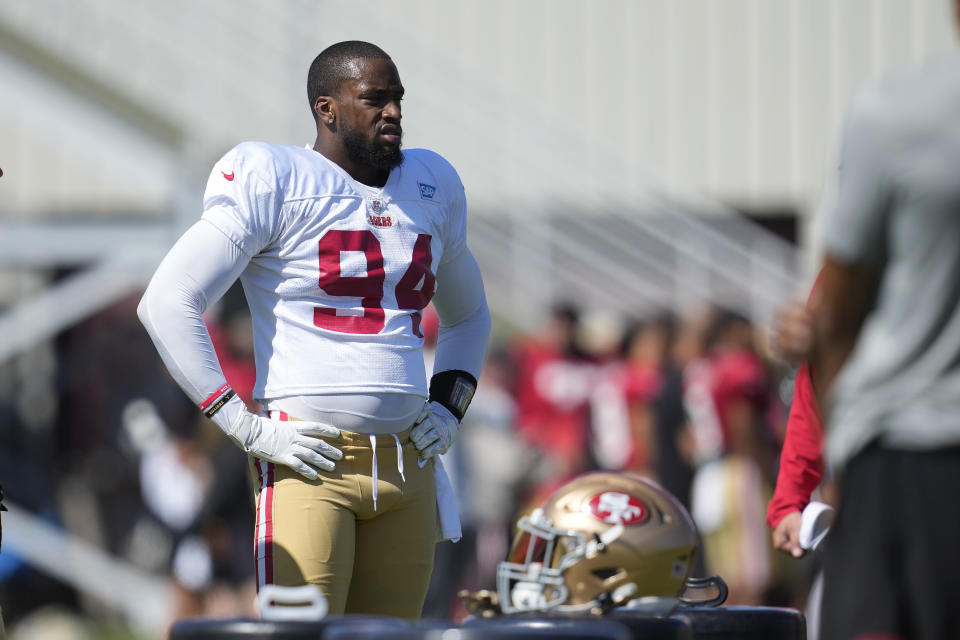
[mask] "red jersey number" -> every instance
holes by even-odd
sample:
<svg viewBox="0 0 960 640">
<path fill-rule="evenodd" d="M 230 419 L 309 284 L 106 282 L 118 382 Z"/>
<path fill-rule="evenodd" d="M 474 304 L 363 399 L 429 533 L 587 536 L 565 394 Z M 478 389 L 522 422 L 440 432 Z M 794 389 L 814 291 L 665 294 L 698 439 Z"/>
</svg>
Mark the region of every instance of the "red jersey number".
<svg viewBox="0 0 960 640">
<path fill-rule="evenodd" d="M 398 308 L 415 310 L 411 317 L 413 331 L 416 336 L 423 337 L 420 327 L 421 316 L 420 311 L 428 305 L 435 292 L 435 277 L 430 268 L 432 263 L 431 244 L 431 236 L 424 234 L 419 234 L 414 247 L 410 266 L 396 286 L 395 291 Z"/>
<path fill-rule="evenodd" d="M 319 286 L 327 295 L 360 298 L 362 313 L 358 315 L 338 315 L 336 308 L 314 307 L 314 323 L 317 327 L 343 333 L 375 335 L 384 329 L 385 315 L 382 304 L 385 275 L 383 256 L 380 243 L 371 230 L 330 230 L 319 240 Z M 435 277 L 430 269 L 432 261 L 430 235 L 419 233 L 413 249 L 410 265 L 396 286 L 395 291 L 398 308 L 415 311 L 411 316 L 413 332 L 420 338 L 420 311 L 428 305 L 434 293 Z M 366 264 L 366 274 L 362 276 L 342 276 L 341 253 L 345 251 L 363 252 Z"/>
</svg>

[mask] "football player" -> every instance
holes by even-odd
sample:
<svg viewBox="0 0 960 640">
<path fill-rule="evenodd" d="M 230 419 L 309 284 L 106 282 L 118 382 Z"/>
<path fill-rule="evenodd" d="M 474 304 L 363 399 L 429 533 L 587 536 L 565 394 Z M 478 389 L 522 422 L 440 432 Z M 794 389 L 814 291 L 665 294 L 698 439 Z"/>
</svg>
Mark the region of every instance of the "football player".
<svg viewBox="0 0 960 640">
<path fill-rule="evenodd" d="M 245 141 L 216 162 L 208 180 L 202 218 L 181 237 L 160 264 L 137 310 L 170 372 L 194 403 L 249 455 L 256 482 L 256 554 L 258 585 L 317 584 L 326 596 L 331 614 L 354 612 L 416 618 L 420 613 L 430 577 L 435 541 L 459 536 L 459 523 L 448 480 L 437 456 L 451 447 L 475 389 L 489 335 L 490 319 L 479 269 L 466 243 L 466 205 L 463 187 L 454 168 L 440 156 L 424 149 L 402 150 L 401 101 L 405 92 L 395 63 L 382 49 L 365 41 L 335 43 L 317 56 L 308 73 L 308 97 L 316 128 L 316 142 L 303 148 Z M 252 314 L 257 374 L 254 396 L 267 409 L 263 415 L 252 414 L 225 381 L 201 315 L 239 276 Z M 422 350 L 421 311 L 433 300 L 441 321 L 433 374 L 428 388 Z"/>
</svg>

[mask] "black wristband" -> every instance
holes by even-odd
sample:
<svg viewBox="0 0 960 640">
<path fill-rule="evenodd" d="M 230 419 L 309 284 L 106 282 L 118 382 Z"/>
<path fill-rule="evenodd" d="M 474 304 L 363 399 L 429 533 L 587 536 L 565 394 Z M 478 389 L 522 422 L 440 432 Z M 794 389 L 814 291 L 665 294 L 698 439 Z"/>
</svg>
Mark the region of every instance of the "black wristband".
<svg viewBox="0 0 960 640">
<path fill-rule="evenodd" d="M 207 418 L 211 418 L 225 406 L 229 400 L 233 398 L 236 394 L 232 388 L 226 389 L 228 390 L 205 407 L 201 405 L 201 409 Z"/>
<path fill-rule="evenodd" d="M 438 402 L 447 408 L 460 421 L 463 417 L 476 391 L 477 379 L 466 371 L 458 370 L 448 370 L 434 375 L 430 381 L 429 400 Z"/>
</svg>

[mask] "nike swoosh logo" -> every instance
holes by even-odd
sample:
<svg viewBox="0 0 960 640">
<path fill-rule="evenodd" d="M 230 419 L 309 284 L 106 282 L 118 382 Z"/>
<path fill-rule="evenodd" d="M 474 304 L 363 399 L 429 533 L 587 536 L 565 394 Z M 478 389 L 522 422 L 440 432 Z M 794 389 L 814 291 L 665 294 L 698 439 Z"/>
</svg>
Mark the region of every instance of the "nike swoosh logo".
<svg viewBox="0 0 960 640">
<path fill-rule="evenodd" d="M 226 180 L 231 181 L 234 179 L 234 173 L 232 170 L 229 174 L 227 173 L 222 171 L 223 176 Z"/>
<path fill-rule="evenodd" d="M 430 460 L 422 460 L 418 458 L 417 462 L 418 466 L 418 467 L 422 469 L 428 462 Z"/>
</svg>

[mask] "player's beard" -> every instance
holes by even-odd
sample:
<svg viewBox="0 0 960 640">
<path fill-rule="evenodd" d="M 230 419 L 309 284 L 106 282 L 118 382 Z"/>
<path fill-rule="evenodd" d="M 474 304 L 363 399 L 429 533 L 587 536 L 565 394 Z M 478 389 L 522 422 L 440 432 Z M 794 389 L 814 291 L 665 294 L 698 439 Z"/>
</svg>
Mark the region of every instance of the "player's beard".
<svg viewBox="0 0 960 640">
<path fill-rule="evenodd" d="M 403 162 L 403 155 L 400 145 L 393 147 L 386 147 L 378 145 L 373 141 L 365 137 L 362 133 L 355 129 L 346 129 L 338 122 L 343 142 L 348 158 L 352 161 L 363 166 L 369 166 L 379 170 L 389 171 Z"/>
</svg>

